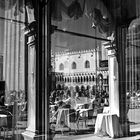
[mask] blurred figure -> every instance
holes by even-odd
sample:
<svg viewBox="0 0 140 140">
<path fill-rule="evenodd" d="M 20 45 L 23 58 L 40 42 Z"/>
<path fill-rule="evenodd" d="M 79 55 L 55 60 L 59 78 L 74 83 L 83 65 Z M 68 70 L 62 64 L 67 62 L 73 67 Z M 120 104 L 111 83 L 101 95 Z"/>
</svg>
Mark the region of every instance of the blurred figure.
<svg viewBox="0 0 140 140">
<path fill-rule="evenodd" d="M 128 94 L 126 98 L 126 113 L 128 114 L 130 106 L 130 95 Z"/>
<path fill-rule="evenodd" d="M 4 96 L 3 94 L 0 98 L 0 106 L 4 106 L 4 100 L 5 102 Z"/>
<path fill-rule="evenodd" d="M 77 91 L 75 94 L 75 98 L 76 100 L 80 100 L 79 95 L 79 93 Z"/>
<path fill-rule="evenodd" d="M 95 95 L 92 94 L 91 97 L 90 102 L 89 109 L 94 109 L 94 105 L 95 107 L 94 103 L 96 98 L 95 99 Z"/>
</svg>

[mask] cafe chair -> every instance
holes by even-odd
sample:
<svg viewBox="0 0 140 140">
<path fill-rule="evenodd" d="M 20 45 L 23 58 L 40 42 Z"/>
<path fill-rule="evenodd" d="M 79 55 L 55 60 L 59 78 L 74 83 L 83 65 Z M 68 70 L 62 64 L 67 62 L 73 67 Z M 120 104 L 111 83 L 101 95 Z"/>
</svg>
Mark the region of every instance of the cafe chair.
<svg viewBox="0 0 140 140">
<path fill-rule="evenodd" d="M 92 121 L 92 124 L 93 126 L 95 121 L 93 120 L 95 120 L 97 116 L 95 112 L 94 108 L 90 109 L 82 109 L 78 111 L 78 115 L 77 124 L 79 128 L 79 123 L 82 122 L 84 123 L 85 127 L 89 126 L 87 124 L 88 121 Z"/>
<path fill-rule="evenodd" d="M 67 109 L 66 112 L 64 110 L 66 109 L 62 110 L 59 112 L 58 112 L 56 124 L 56 127 L 60 129 L 61 131 L 62 136 L 64 133 L 64 131 L 69 130 L 67 131 L 72 132 L 74 130 L 75 133 L 77 133 L 77 128 L 78 130 L 77 126 L 76 121 L 77 123 L 77 117 L 76 110 L 74 109 Z"/>
<path fill-rule="evenodd" d="M 84 124 L 85 128 L 87 126 L 86 123 L 88 115 L 88 112 L 86 110 L 82 109 L 81 109 L 77 111 L 77 122 L 76 122 L 79 129 L 79 125 L 81 121 L 83 125 L 82 124 L 82 128 Z"/>
<path fill-rule="evenodd" d="M 87 120 L 89 121 L 93 121 L 92 122 L 93 127 L 95 125 L 95 121 L 97 117 L 97 113 L 96 115 L 95 110 L 93 107 L 93 109 L 89 109 L 88 112 L 88 116 Z"/>
<path fill-rule="evenodd" d="M 70 131 L 73 130 L 74 130 L 76 134 L 78 129 L 79 129 L 77 123 L 78 115 L 76 110 L 74 109 L 70 109 L 69 112 L 68 116 L 69 114 L 69 121 L 70 125 L 69 128 L 70 126 Z"/>
<path fill-rule="evenodd" d="M 13 126 L 12 121 L 13 117 L 12 113 L 9 111 L 4 107 L 2 108 L 0 108 L 0 113 L 1 119 L 3 116 L 3 120 L 0 124 L 0 137 L 1 135 L 4 139 L 4 140 L 10 136 L 11 138 L 13 135 L 13 128 L 12 130 Z"/>
</svg>

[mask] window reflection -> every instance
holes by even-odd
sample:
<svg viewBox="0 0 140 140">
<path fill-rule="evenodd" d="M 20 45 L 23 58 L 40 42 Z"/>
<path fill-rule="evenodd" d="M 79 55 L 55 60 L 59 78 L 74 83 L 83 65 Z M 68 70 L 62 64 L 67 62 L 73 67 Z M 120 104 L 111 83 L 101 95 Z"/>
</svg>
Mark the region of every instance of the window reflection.
<svg viewBox="0 0 140 140">
<path fill-rule="evenodd" d="M 74 61 L 72 64 L 72 69 L 76 69 L 76 63 Z"/>
<path fill-rule="evenodd" d="M 87 60 L 85 63 L 85 68 L 90 68 L 90 62 Z"/>
<path fill-rule="evenodd" d="M 59 70 L 64 70 L 64 64 L 61 63 L 59 67 Z"/>
</svg>

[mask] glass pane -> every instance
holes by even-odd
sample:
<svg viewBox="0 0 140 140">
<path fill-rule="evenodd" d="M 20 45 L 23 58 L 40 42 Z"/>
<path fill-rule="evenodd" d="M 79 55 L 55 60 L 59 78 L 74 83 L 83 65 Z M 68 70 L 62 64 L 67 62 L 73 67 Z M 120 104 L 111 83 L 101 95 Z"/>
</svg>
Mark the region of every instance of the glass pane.
<svg viewBox="0 0 140 140">
<path fill-rule="evenodd" d="M 24 0 L 13 0 L 7 1 L 2 0 L 1 2 L 0 0 L 0 31 L 1 29 L 0 38 L 0 126 L 1 136 L 5 138 L 13 139 L 17 140 L 21 139 L 21 135 L 20 134 L 26 129 L 27 125 L 27 92 L 25 89 L 25 37 L 24 33 L 25 25 L 25 18 L 26 20 L 25 13 Z"/>
<path fill-rule="evenodd" d="M 128 111 L 128 116 L 130 123 L 130 130 L 134 129 L 135 128 L 139 128 L 140 126 L 139 127 L 140 120 L 139 122 L 140 106 L 140 71 L 139 73 L 140 66 L 139 62 L 140 46 L 139 35 L 140 19 L 138 18 L 134 20 L 130 23 L 128 30 L 127 39 L 126 57 L 126 77 L 127 99 L 127 108 L 129 108 Z"/>
<path fill-rule="evenodd" d="M 94 128 L 95 123 L 95 119 L 98 113 L 104 112 L 103 111 L 104 106 L 108 106 L 109 100 L 109 96 L 108 89 L 109 91 L 108 78 L 108 61 L 107 52 L 103 46 L 104 39 L 107 39 L 106 29 L 110 29 L 107 26 L 102 28 L 98 23 L 94 23 L 97 25 L 93 25 L 93 15 L 90 16 L 90 14 L 99 14 L 104 11 L 106 16 L 109 16 L 105 7 L 101 8 L 104 4 L 101 2 L 96 2 L 91 0 L 87 1 L 86 6 L 84 0 L 79 1 L 75 1 L 63 0 L 57 1 L 53 0 L 51 3 L 51 50 L 51 54 L 52 78 L 52 83 L 50 97 L 50 120 L 54 127 L 56 132 L 62 132 L 68 131 L 69 133 L 73 132 L 82 131 L 82 129 L 86 129 L 89 131 Z M 78 127 L 76 124 L 76 116 L 77 118 L 79 113 L 85 117 L 89 117 L 89 120 L 87 122 L 87 126 L 83 124 L 82 120 L 78 122 Z M 90 117 L 87 111 L 86 113 L 77 112 L 77 110 L 81 111 L 83 109 L 91 109 Z M 100 9 L 92 8 L 90 4 L 93 6 L 93 4 L 99 4 Z M 89 9 L 85 12 L 84 8 L 88 8 Z M 98 18 L 99 15 L 94 15 Z M 107 22 L 106 18 L 104 22 Z M 57 138 L 57 133 L 55 137 Z M 95 10 L 94 12 L 91 10 Z"/>
</svg>

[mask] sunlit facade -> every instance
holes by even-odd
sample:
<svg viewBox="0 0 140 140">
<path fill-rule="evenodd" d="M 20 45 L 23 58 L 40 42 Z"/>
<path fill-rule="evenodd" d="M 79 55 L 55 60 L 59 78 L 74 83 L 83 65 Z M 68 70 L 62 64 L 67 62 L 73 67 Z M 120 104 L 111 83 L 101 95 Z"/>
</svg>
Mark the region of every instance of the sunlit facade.
<svg viewBox="0 0 140 140">
<path fill-rule="evenodd" d="M 96 79 L 100 73 L 101 74 L 103 75 L 104 86 L 103 84 L 103 89 L 108 91 L 108 66 L 101 67 L 99 64 L 102 60 L 102 58 L 105 58 L 106 53 L 104 51 L 104 55 L 101 51 L 91 50 L 80 50 L 82 51 L 68 52 L 59 52 L 52 56 L 54 57 L 54 62 L 52 62 L 53 68 L 55 72 L 56 82 L 56 87 L 59 87 L 57 86 L 72 88 L 73 86 L 73 89 L 78 88 L 80 91 L 81 87 L 84 87 L 86 89 L 90 88 L 91 89 L 95 88 L 97 83 Z M 100 50 L 101 50 L 102 46 L 99 46 Z M 103 60 L 107 62 L 109 60 Z M 97 56 L 96 54 L 97 52 Z"/>
</svg>

